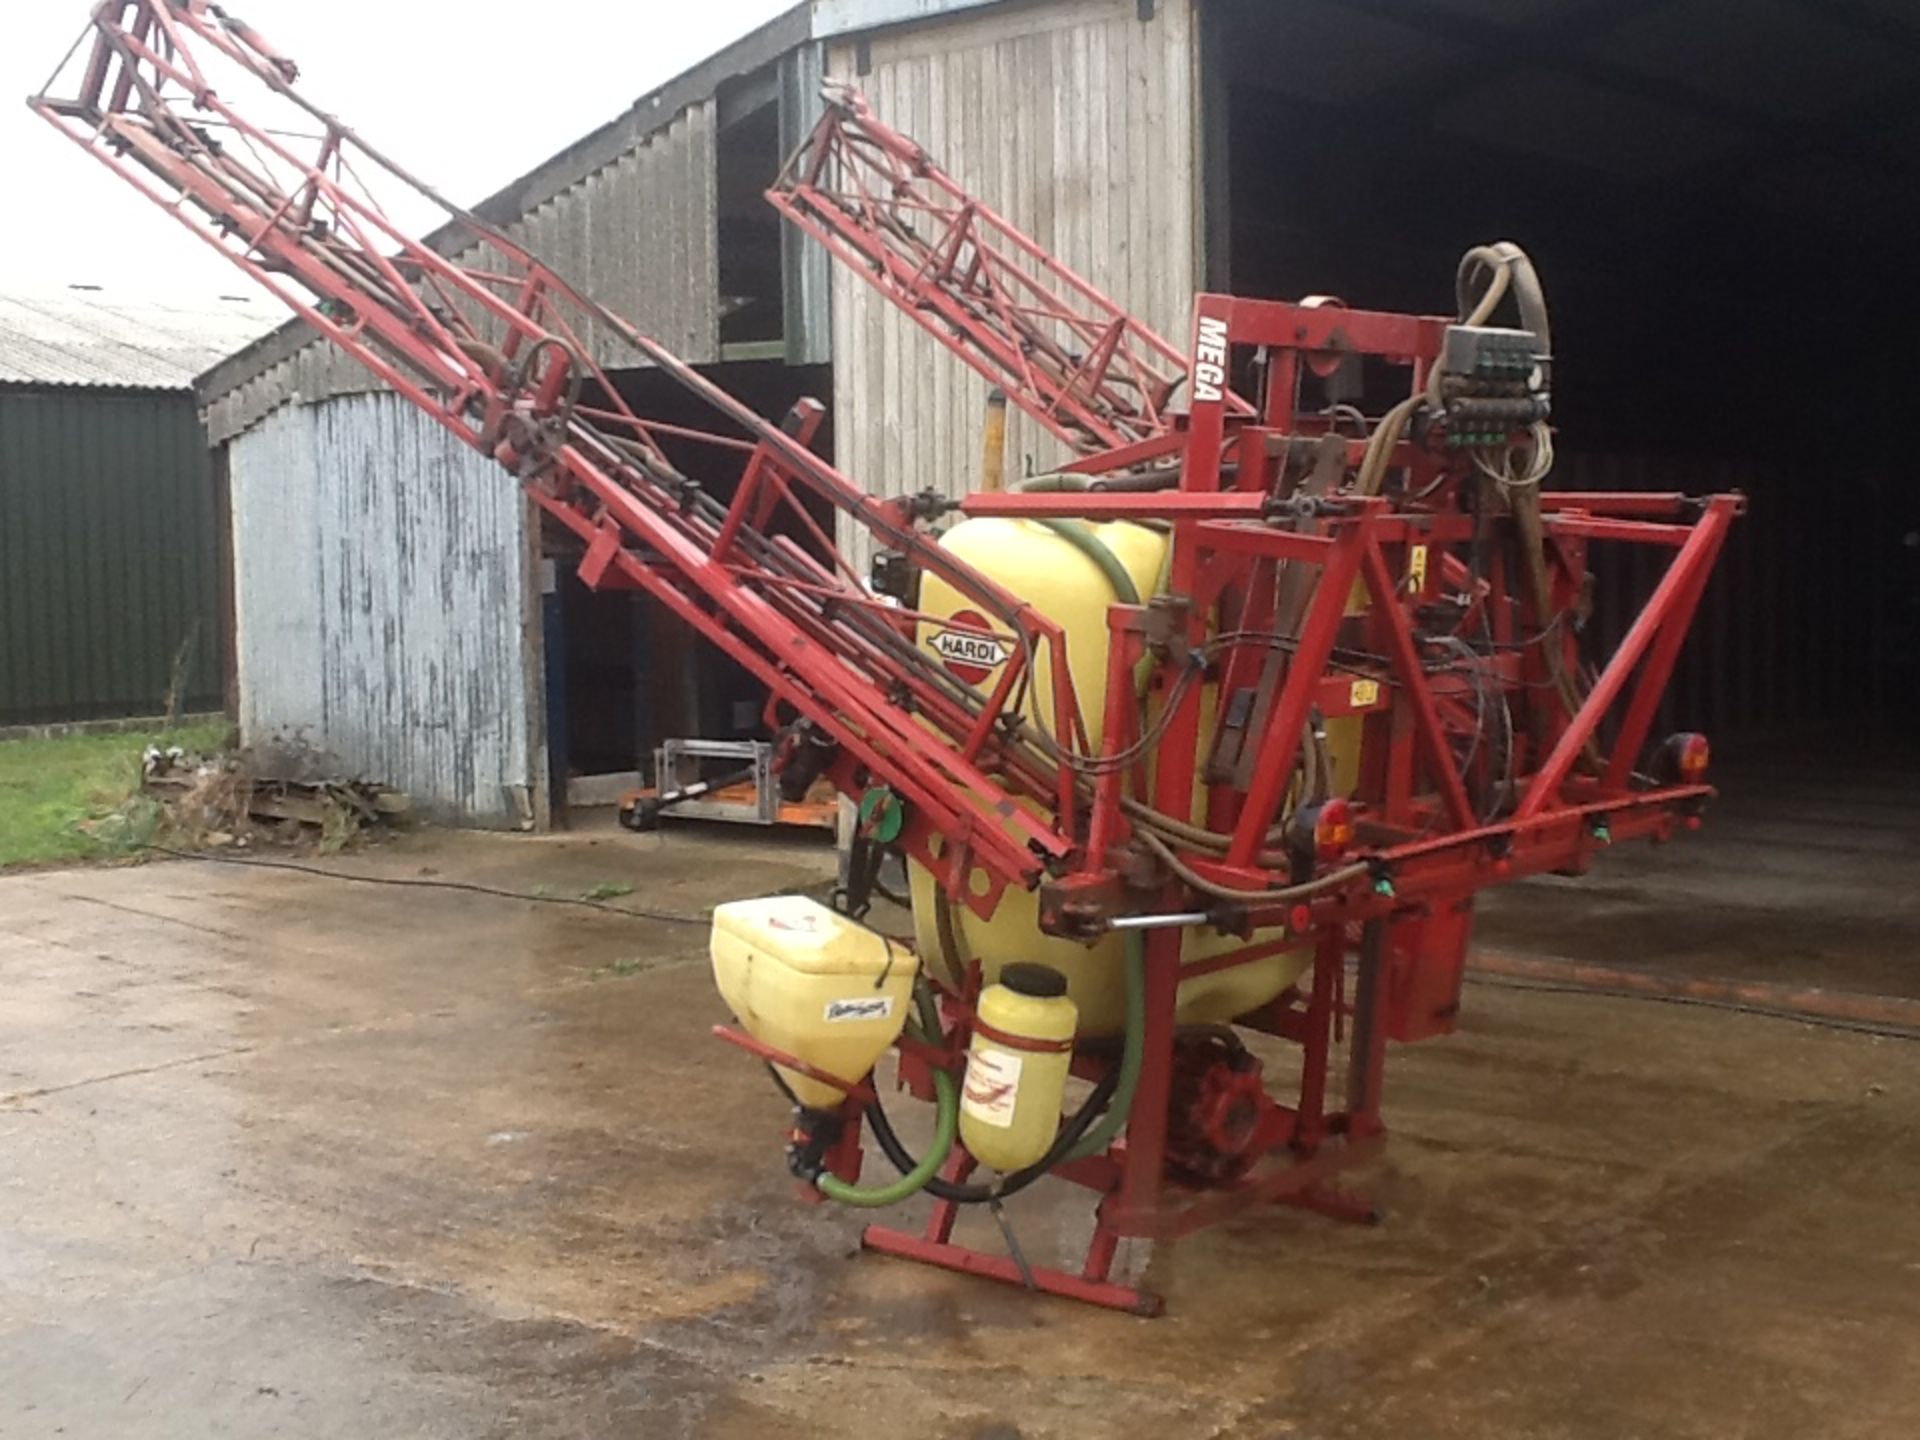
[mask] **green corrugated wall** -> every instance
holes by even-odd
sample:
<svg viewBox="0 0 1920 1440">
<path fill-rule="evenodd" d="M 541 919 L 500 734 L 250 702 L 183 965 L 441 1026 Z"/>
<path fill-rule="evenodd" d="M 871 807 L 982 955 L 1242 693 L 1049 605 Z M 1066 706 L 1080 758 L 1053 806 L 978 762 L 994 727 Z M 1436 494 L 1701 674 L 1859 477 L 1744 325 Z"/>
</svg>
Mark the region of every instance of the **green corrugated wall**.
<svg viewBox="0 0 1920 1440">
<path fill-rule="evenodd" d="M 187 646 L 183 709 L 219 709 L 222 690 L 216 535 L 210 458 L 191 393 L 115 392 L 75 387 L 0 388 L 0 726 L 159 714 L 165 706 L 176 655 Z"/>
</svg>

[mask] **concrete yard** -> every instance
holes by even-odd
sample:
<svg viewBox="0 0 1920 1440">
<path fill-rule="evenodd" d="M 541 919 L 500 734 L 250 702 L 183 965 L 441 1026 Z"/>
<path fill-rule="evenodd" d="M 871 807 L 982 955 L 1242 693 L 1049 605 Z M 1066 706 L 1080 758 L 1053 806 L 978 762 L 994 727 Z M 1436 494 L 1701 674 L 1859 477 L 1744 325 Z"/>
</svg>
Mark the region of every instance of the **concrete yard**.
<svg viewBox="0 0 1920 1440">
<path fill-rule="evenodd" d="M 705 972 L 705 929 L 440 889 L 401 889 L 196 863 L 0 878 L 0 1434 L 7 1436 L 821 1437 L 865 1433 L 961 1440 L 1095 1436 L 1270 1437 L 1907 1437 L 1920 1411 L 1920 1043 L 1722 1011 L 1473 985 L 1462 1035 L 1396 1055 L 1388 1080 L 1394 1144 L 1362 1181 L 1390 1213 L 1373 1231 L 1279 1210 L 1127 1262 L 1170 1296 L 1166 1320 L 1132 1320 L 855 1253 L 856 1217 L 791 1204 L 780 1155 L 783 1108 L 758 1069 L 706 1036 L 723 1014 Z M 605 880 L 640 880 L 634 904 L 696 916 L 717 900 L 819 882 L 831 869 L 825 849 L 676 829 L 648 840 L 424 835 L 330 864 L 343 872 L 577 894 Z M 1084 1203 L 1045 1187 L 1009 1207 L 1035 1256 L 1084 1238 Z M 1780 923 L 1758 887 L 1716 915 L 1723 960 Z M 1658 944 L 1660 896 L 1634 895 L 1575 901 L 1572 936 L 1606 910 Z M 1498 944 L 1562 953 L 1530 894 L 1491 917 Z"/>
</svg>

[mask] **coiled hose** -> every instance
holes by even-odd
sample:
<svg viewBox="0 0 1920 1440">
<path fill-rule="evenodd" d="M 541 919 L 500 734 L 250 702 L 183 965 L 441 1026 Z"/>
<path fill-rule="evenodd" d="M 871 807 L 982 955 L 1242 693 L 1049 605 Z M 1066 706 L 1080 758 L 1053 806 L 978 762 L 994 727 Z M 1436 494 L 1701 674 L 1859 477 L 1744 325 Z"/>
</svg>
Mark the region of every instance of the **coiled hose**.
<svg viewBox="0 0 1920 1440">
<path fill-rule="evenodd" d="M 958 1134 L 959 1089 L 951 1074 L 937 1069 L 932 1073 L 936 1094 L 936 1129 L 933 1145 L 926 1156 L 891 1184 L 875 1187 L 861 1187 L 824 1172 L 813 1182 L 825 1197 L 851 1207 L 869 1209 L 885 1208 L 906 1200 L 930 1186 L 950 1154 Z M 938 1038 L 940 1028 L 937 1010 L 930 990 L 923 984 L 918 990 L 920 1039 L 931 1041 Z M 877 1099 L 870 1111 L 878 1111 Z"/>
<path fill-rule="evenodd" d="M 957 1184 L 935 1176 L 914 1189 L 924 1188 L 939 1199 L 962 1204 L 990 1204 L 1024 1190 L 1059 1165 L 1103 1153 L 1129 1117 L 1143 1065 L 1146 1012 L 1145 939 L 1136 932 L 1126 936 L 1127 1004 L 1122 1056 L 1118 1067 L 1104 1076 L 1078 1112 L 1064 1127 L 1046 1154 L 1032 1165 L 989 1184 Z M 866 1114 L 877 1143 L 905 1179 L 919 1174 L 927 1165 L 926 1159 L 915 1161 L 896 1133 L 877 1095 Z M 934 1148 L 943 1162 L 952 1142 L 942 1148 L 937 1133 Z M 957 968 L 958 957 L 946 956 L 948 966 Z M 946 1076 L 936 1071 L 936 1082 Z"/>
</svg>

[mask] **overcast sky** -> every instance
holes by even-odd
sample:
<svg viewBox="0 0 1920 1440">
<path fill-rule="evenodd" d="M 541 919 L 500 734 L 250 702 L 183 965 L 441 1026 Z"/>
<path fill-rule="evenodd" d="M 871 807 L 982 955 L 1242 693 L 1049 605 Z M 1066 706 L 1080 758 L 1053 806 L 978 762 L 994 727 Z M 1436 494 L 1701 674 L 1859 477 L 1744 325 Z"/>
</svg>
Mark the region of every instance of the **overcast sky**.
<svg viewBox="0 0 1920 1440">
<path fill-rule="evenodd" d="M 459 203 L 478 201 L 622 111 L 640 96 L 792 5 L 793 0 L 519 0 L 230 0 L 229 7 L 302 65 L 301 90 Z M 39 89 L 85 25 L 94 0 L 28 0 L 8 5 L 6 44 L 0 47 L 0 171 L 7 203 L 0 231 L 0 290 L 83 283 L 135 294 L 179 298 L 238 292 L 248 283 L 240 272 L 32 115 L 21 101 Z"/>
</svg>

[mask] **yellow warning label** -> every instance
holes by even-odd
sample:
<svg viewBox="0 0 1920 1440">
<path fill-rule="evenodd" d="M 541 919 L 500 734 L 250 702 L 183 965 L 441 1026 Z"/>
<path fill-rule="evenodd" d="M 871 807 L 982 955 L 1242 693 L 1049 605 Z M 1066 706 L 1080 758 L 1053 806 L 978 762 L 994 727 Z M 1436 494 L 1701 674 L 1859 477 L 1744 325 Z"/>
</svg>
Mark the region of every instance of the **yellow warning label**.
<svg viewBox="0 0 1920 1440">
<path fill-rule="evenodd" d="M 1354 709 L 1361 710 L 1372 708 L 1380 702 L 1381 688 L 1379 682 L 1368 679 L 1354 681 L 1351 691 L 1351 703 Z"/>
<path fill-rule="evenodd" d="M 1424 544 L 1411 547 L 1409 554 L 1408 589 L 1410 593 L 1423 593 L 1427 584 L 1429 549 Z"/>
</svg>

